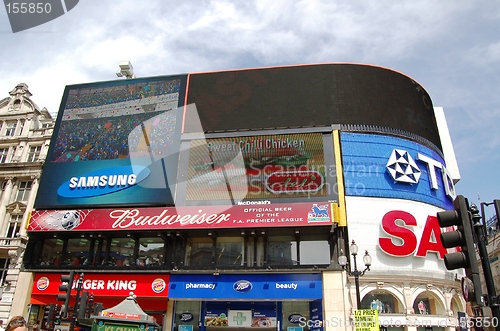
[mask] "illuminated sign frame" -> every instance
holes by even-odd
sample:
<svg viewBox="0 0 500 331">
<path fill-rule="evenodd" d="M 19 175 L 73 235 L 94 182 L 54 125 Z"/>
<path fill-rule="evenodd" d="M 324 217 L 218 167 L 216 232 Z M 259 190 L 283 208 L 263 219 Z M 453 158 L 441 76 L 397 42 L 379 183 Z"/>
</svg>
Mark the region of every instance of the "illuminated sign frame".
<svg viewBox="0 0 500 331">
<path fill-rule="evenodd" d="M 254 135 L 248 136 L 221 134 L 211 134 L 202 140 L 185 140 L 181 149 L 190 153 L 181 153 L 176 201 L 176 206 L 205 205 L 249 205 L 312 201 L 318 203 L 338 200 L 336 168 L 331 131 L 311 130 L 281 130 L 280 133 L 273 131 L 258 132 Z"/>
<path fill-rule="evenodd" d="M 40 183 L 35 205 L 36 209 L 56 209 L 88 208 L 126 205 L 145 206 L 158 206 L 173 205 L 174 199 L 183 110 L 186 89 L 187 75 L 177 75 L 66 86 Z"/>
</svg>

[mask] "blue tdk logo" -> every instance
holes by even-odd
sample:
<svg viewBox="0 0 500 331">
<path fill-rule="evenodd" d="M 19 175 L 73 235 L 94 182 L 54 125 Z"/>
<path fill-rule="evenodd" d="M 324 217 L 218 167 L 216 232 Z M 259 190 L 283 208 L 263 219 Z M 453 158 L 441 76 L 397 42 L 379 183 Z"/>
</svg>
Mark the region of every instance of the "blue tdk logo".
<svg viewBox="0 0 500 331">
<path fill-rule="evenodd" d="M 150 175 L 150 169 L 146 167 L 134 165 L 136 166 L 123 166 L 104 169 L 73 177 L 64 183 L 59 187 L 57 192 L 59 196 L 69 198 L 82 198 L 93 197 L 111 193 L 126 189 L 134 186 L 145 179 Z"/>
<path fill-rule="evenodd" d="M 4 0 L 5 6 L 12 30 L 14 33 L 25 30 L 43 24 L 63 15 L 72 9 L 78 4 L 79 0 Z"/>
</svg>

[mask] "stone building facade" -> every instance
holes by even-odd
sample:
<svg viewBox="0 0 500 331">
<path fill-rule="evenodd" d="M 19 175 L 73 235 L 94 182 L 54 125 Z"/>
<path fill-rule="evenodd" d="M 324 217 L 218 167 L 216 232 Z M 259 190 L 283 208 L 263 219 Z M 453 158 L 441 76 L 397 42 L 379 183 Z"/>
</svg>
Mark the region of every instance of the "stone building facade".
<svg viewBox="0 0 500 331">
<path fill-rule="evenodd" d="M 32 209 L 44 160 L 46 156 L 54 124 L 54 120 L 46 108 L 40 109 L 31 99 L 31 95 L 26 84 L 22 83 L 16 86 L 7 97 L 0 100 L 0 265 L 0 320 L 5 322 L 13 315 L 26 315 L 29 308 L 26 304 L 31 287 L 31 273 L 22 272 L 22 257 L 27 244 L 26 224 L 28 216 Z"/>
</svg>

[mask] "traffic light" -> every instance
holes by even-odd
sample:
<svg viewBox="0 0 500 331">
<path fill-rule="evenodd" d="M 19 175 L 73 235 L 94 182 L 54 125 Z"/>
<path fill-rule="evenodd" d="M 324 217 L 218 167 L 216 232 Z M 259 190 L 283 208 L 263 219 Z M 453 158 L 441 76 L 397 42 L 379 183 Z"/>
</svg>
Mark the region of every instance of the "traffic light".
<svg viewBox="0 0 500 331">
<path fill-rule="evenodd" d="M 56 305 L 55 307 L 54 324 L 55 325 L 60 325 L 61 321 L 61 312 L 62 306 L 60 306 L 60 307 Z"/>
<path fill-rule="evenodd" d="M 51 304 L 47 306 L 45 306 L 44 311 L 45 328 L 48 329 L 52 329 L 54 320 L 55 312 L 55 304 Z"/>
<path fill-rule="evenodd" d="M 64 303 L 61 308 L 60 313 L 61 318 L 66 318 L 70 301 L 73 282 L 74 276 L 74 271 L 70 271 L 70 275 L 61 275 L 60 279 L 61 281 L 61 285 L 59 285 L 59 291 L 65 292 L 63 293 L 57 294 L 57 300 L 60 301 L 64 301 Z"/>
<path fill-rule="evenodd" d="M 456 226 L 456 230 L 441 233 L 441 241 L 444 248 L 449 248 L 460 247 L 460 251 L 452 253 L 445 254 L 444 259 L 445 266 L 448 270 L 452 270 L 461 268 L 465 269 L 467 278 L 472 282 L 473 287 L 467 286 L 469 292 L 474 298 L 467 298 L 468 294 L 464 292 L 464 296 L 468 299 L 482 305 L 482 295 L 479 271 L 476 255 L 473 230 L 471 222 L 471 216 L 469 210 L 467 199 L 460 195 L 454 199 L 454 210 L 450 210 L 437 213 L 438 222 L 441 228 Z"/>
</svg>

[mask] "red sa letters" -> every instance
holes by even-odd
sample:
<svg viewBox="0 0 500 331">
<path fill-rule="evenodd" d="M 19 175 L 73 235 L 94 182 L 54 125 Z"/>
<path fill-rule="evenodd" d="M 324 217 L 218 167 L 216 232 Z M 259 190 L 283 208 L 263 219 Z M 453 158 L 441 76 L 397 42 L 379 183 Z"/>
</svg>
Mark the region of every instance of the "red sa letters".
<svg viewBox="0 0 500 331">
<path fill-rule="evenodd" d="M 448 252 L 442 245 L 440 237 L 441 229 L 437 221 L 437 217 L 429 215 L 424 226 L 419 245 L 418 240 L 414 233 L 409 227 L 417 226 L 417 221 L 413 215 L 404 211 L 394 210 L 385 214 L 382 220 L 382 229 L 393 238 L 385 237 L 379 238 L 379 247 L 386 253 L 395 256 L 407 256 L 411 255 L 416 251 L 415 256 L 421 257 L 425 257 L 429 251 L 438 253 L 441 258 Z M 394 237 L 399 239 L 403 242 L 400 244 L 396 244 L 392 241 Z"/>
</svg>

